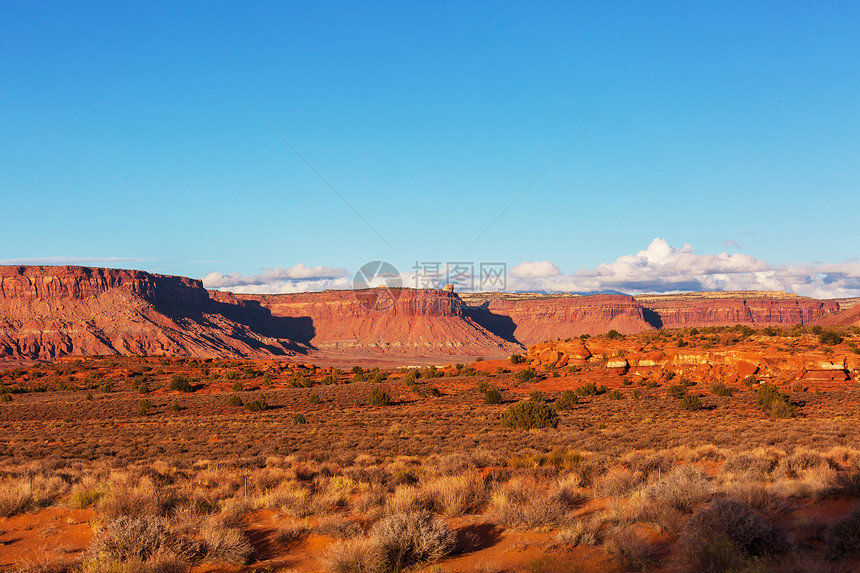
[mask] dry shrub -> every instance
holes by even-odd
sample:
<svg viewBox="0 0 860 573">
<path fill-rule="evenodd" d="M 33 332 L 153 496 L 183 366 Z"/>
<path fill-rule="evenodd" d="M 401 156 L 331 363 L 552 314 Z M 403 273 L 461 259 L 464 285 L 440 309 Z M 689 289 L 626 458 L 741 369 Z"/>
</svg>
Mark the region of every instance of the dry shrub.
<svg viewBox="0 0 860 573">
<path fill-rule="evenodd" d="M 830 466 L 829 460 L 817 452 L 809 451 L 798 451 L 791 455 L 780 459 L 776 467 L 773 472 L 773 475 L 778 478 L 795 479 L 801 477 L 807 470 Z"/>
<path fill-rule="evenodd" d="M 778 555 L 786 552 L 790 548 L 785 534 L 748 506 L 738 501 L 719 499 L 711 503 L 709 507 L 698 512 L 685 523 L 679 538 L 678 549 L 682 562 L 692 570 L 706 572 L 720 572 L 740 569 L 752 559 Z"/>
<path fill-rule="evenodd" d="M 736 479 L 741 479 L 762 481 L 767 479 L 785 453 L 774 450 L 758 448 L 752 452 L 744 452 L 728 457 L 723 464 L 720 471 L 722 475 Z"/>
<path fill-rule="evenodd" d="M 306 486 L 294 480 L 284 480 L 278 484 L 275 488 L 268 491 L 258 499 L 259 506 L 278 511 L 280 511 L 299 518 L 308 516 L 311 512 L 311 504 L 312 494 L 310 489 Z"/>
<path fill-rule="evenodd" d="M 176 541 L 169 528 L 167 520 L 154 516 L 137 517 L 133 516 L 122 516 L 106 523 L 98 532 L 90 548 L 90 552 L 96 561 L 103 562 L 117 561 L 122 562 L 145 562 L 153 557 L 169 554 L 178 557 L 180 553 L 190 553 L 196 558 L 202 551 L 202 547 L 191 548 L 185 547 L 176 547 Z"/>
<path fill-rule="evenodd" d="M 838 559 L 860 555 L 860 506 L 853 508 L 851 513 L 830 523 L 827 528 L 824 535 L 824 540 L 826 548 L 826 554 L 829 559 Z"/>
<path fill-rule="evenodd" d="M 381 573 L 385 571 L 386 561 L 382 547 L 374 539 L 362 538 L 350 539 L 352 540 L 337 541 L 328 545 L 324 553 L 322 560 L 326 571 L 333 573 Z"/>
<path fill-rule="evenodd" d="M 594 455 L 584 456 L 574 470 L 581 478 L 581 485 L 585 487 L 592 485 L 597 478 L 606 472 L 608 465 L 608 458 L 601 454 L 592 454 Z"/>
<path fill-rule="evenodd" d="M 154 516 L 163 515 L 170 502 L 164 489 L 156 486 L 151 477 L 143 475 L 138 481 L 128 474 L 112 474 L 109 481 L 107 493 L 100 499 L 99 506 L 106 517 L 111 518 L 125 516 Z"/>
<path fill-rule="evenodd" d="M 73 562 L 66 558 L 53 559 L 47 557 L 43 557 L 38 559 L 29 559 L 17 564 L 14 570 L 15 573 L 72 573 L 75 569 Z"/>
<path fill-rule="evenodd" d="M 731 484 L 727 490 L 728 497 L 746 504 L 756 510 L 769 515 L 773 515 L 786 512 L 792 509 L 793 505 L 788 499 L 774 491 L 765 484 L 754 482 L 743 481 Z"/>
<path fill-rule="evenodd" d="M 852 471 L 842 472 L 838 472 L 826 493 L 834 497 L 845 496 L 855 498 L 860 497 L 860 471 L 854 470 Z"/>
<path fill-rule="evenodd" d="M 317 525 L 313 530 L 318 534 L 343 539 L 354 538 L 362 533 L 361 527 L 353 521 L 347 518 L 339 516 L 332 516 L 320 518 Z"/>
<path fill-rule="evenodd" d="M 362 514 L 376 513 L 385 506 L 388 495 L 387 491 L 382 485 L 360 483 L 358 496 L 352 503 L 353 509 Z"/>
<path fill-rule="evenodd" d="M 647 497 L 659 500 L 680 511 L 690 511 L 695 504 L 707 500 L 711 494 L 711 487 L 699 470 L 690 466 L 676 466 L 667 474 L 649 485 L 645 492 Z"/>
<path fill-rule="evenodd" d="M 476 513 L 485 505 L 488 496 L 484 480 L 478 472 L 470 471 L 461 475 L 439 477 L 422 485 L 420 497 L 427 499 L 433 510 L 448 516 L 459 516 L 468 513 Z"/>
<path fill-rule="evenodd" d="M 274 537 L 275 542 L 284 548 L 289 549 L 301 543 L 307 536 L 310 532 L 310 526 L 305 522 L 299 523 L 283 523 L 279 525 Z"/>
<path fill-rule="evenodd" d="M 627 508 L 630 521 L 637 522 L 651 523 L 659 527 L 661 531 L 675 532 L 679 529 L 684 517 L 684 513 L 662 499 L 640 498 L 638 499 L 633 499 Z"/>
<path fill-rule="evenodd" d="M 597 520 L 591 518 L 586 520 L 577 520 L 572 524 L 561 529 L 556 536 L 556 541 L 561 544 L 573 547 L 580 545 L 592 546 L 597 544 L 600 540 L 600 531 L 601 523 Z"/>
<path fill-rule="evenodd" d="M 391 515 L 373 525 L 370 536 L 382 549 L 388 565 L 396 570 L 412 564 L 438 560 L 449 554 L 455 545 L 456 537 L 444 521 L 437 516 L 427 511 Z"/>
<path fill-rule="evenodd" d="M 205 552 L 203 559 L 207 561 L 237 565 L 244 565 L 254 548 L 243 532 L 237 529 L 220 525 L 207 524 L 200 530 L 200 534 Z"/>
<path fill-rule="evenodd" d="M 83 509 L 96 504 L 104 496 L 104 492 L 100 486 L 98 480 L 92 476 L 84 476 L 81 480 L 73 485 L 70 491 L 69 504 L 72 508 Z"/>
<path fill-rule="evenodd" d="M 695 447 L 683 446 L 676 449 L 676 453 L 679 459 L 692 463 L 703 461 L 722 461 L 726 459 L 727 455 L 726 451 L 711 444 L 706 444 Z"/>
<path fill-rule="evenodd" d="M 645 535 L 633 527 L 623 527 L 609 534 L 603 543 L 604 549 L 613 556 L 616 561 L 624 568 L 643 570 L 657 558 L 657 547 L 647 539 Z"/>
<path fill-rule="evenodd" d="M 644 477 L 641 472 L 621 467 L 615 467 L 606 472 L 605 474 L 595 480 L 594 484 L 595 494 L 602 496 L 606 496 L 619 497 L 627 495 L 643 483 Z"/>
<path fill-rule="evenodd" d="M 492 493 L 489 514 L 494 522 L 507 527 L 535 527 L 561 525 L 566 521 L 569 510 L 567 502 L 567 490 L 562 490 L 549 484 L 540 482 L 534 479 L 515 478 L 501 485 Z"/>
<path fill-rule="evenodd" d="M 26 511 L 50 505 L 54 500 L 68 490 L 68 483 L 56 476 L 28 475 L 30 476 L 4 478 L 0 483 L 0 516 L 7 517 Z"/>
<path fill-rule="evenodd" d="M 405 513 L 432 509 L 432 502 L 423 490 L 417 486 L 409 485 L 401 485 L 396 487 L 394 492 L 387 499 L 385 503 L 385 509 L 386 513 L 391 514 Z"/>
<path fill-rule="evenodd" d="M 675 466 L 675 458 L 664 452 L 659 452 L 638 450 L 629 453 L 623 457 L 622 463 L 632 471 L 641 473 L 647 477 L 651 474 L 657 472 L 665 473 Z"/>
<path fill-rule="evenodd" d="M 219 503 L 220 511 L 219 517 L 228 525 L 238 525 L 245 515 L 256 508 L 253 500 L 242 496 L 237 496 L 232 498 L 224 499 Z"/>
<path fill-rule="evenodd" d="M 75 573 L 187 573 L 189 566 L 188 561 L 168 552 L 155 554 L 145 561 L 134 559 L 124 562 L 116 561 L 94 560 L 85 562 L 77 569 Z"/>
</svg>

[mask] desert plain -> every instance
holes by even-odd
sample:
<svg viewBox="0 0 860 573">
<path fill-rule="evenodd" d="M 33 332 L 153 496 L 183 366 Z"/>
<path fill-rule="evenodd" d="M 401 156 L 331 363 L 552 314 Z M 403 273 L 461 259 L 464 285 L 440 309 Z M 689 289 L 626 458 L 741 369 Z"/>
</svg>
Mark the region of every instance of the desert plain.
<svg viewBox="0 0 860 573">
<path fill-rule="evenodd" d="M 439 290 L 331 291 L 293 295 L 246 295 L 206 290 L 196 280 L 131 271 L 77 267 L 0 267 L 0 568 L 21 572 L 242 571 L 350 572 L 775 571 L 854 571 L 860 567 L 860 317 L 856 300 L 818 300 L 773 292 L 709 293 L 637 297 L 602 295 L 583 297 L 514 293 L 458 294 Z"/>
</svg>

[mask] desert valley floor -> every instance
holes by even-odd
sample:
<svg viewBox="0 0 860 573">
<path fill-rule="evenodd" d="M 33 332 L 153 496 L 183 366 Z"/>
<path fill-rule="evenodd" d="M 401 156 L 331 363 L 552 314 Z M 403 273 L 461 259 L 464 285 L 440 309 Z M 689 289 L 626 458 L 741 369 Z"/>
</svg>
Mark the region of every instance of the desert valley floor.
<svg viewBox="0 0 860 573">
<path fill-rule="evenodd" d="M 849 328 L 836 330 L 711 327 L 596 336 L 538 344 L 513 357 L 418 368 L 336 368 L 288 361 L 119 356 L 69 357 L 1 372 L 1 413 L 0 567 L 25 571 L 492 571 L 765 571 L 850 571 L 857 567 L 860 482 L 860 392 L 857 381 L 859 331 Z M 505 413 L 518 404 L 536 404 L 537 416 L 522 424 Z M 773 403 L 762 401 L 769 387 Z"/>
</svg>

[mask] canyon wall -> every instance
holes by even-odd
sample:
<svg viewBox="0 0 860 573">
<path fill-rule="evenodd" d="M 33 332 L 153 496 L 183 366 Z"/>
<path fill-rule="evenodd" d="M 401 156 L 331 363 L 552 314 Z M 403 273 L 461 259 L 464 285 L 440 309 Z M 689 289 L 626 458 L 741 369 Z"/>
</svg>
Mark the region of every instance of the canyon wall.
<svg viewBox="0 0 860 573">
<path fill-rule="evenodd" d="M 778 292 L 755 292 L 689 293 L 673 295 L 650 295 L 638 296 L 634 299 L 646 308 L 655 327 L 664 328 L 745 325 L 753 327 L 778 326 L 789 326 L 797 324 L 808 324 L 839 309 L 837 301 L 824 301 Z"/>
<path fill-rule="evenodd" d="M 236 356 L 262 358 L 274 355 L 294 355 L 302 348 L 293 342 L 260 335 L 250 324 L 233 321 L 219 313 L 201 282 L 183 277 L 166 276 L 134 271 L 67 266 L 45 267 L 16 267 L 0 266 L 0 355 L 6 359 L 31 360 L 50 360 L 64 355 L 163 354 L 221 357 Z"/>
<path fill-rule="evenodd" d="M 461 295 L 469 304 L 467 314 L 480 324 L 495 332 L 500 333 L 508 339 L 527 345 L 542 341 L 577 337 L 583 334 L 596 335 L 613 329 L 623 334 L 635 333 L 654 328 L 645 319 L 643 307 L 631 297 L 622 295 L 565 296 L 551 295 L 534 295 L 530 296 L 501 294 L 497 295 Z"/>
<path fill-rule="evenodd" d="M 613 329 L 625 335 L 657 328 L 695 327 L 740 324 L 756 327 L 802 324 L 855 324 L 860 305 L 838 314 L 837 301 L 822 301 L 780 293 L 699 293 L 653 296 L 596 295 L 586 296 L 525 293 L 455 294 L 439 290 L 376 289 L 273 295 L 248 295 L 206 290 L 200 281 L 139 271 L 68 266 L 44 267 L 0 266 L 0 358 L 49 360 L 67 354 L 167 354 L 218 357 L 270 358 L 274 356 L 345 357 L 467 357 L 509 355 L 537 342 L 604 333 Z"/>
<path fill-rule="evenodd" d="M 366 290 L 272 295 L 230 295 L 239 300 L 257 304 L 271 312 L 273 317 L 287 317 L 308 321 L 307 330 L 301 334 L 295 333 L 299 340 L 324 353 L 389 354 L 424 356 L 495 356 L 509 354 L 523 350 L 520 344 L 502 337 L 475 321 L 467 314 L 465 305 L 459 297 L 451 293 L 437 290 L 394 289 L 370 289 Z M 221 292 L 212 297 L 224 297 Z"/>
</svg>

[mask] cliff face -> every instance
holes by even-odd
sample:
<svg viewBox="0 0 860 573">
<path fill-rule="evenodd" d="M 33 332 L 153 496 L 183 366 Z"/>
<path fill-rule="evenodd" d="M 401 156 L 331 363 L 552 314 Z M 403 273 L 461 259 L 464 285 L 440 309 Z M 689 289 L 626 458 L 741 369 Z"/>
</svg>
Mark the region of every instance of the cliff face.
<svg viewBox="0 0 860 573">
<path fill-rule="evenodd" d="M 631 297 L 620 295 L 570 296 L 538 296 L 530 298 L 501 295 L 482 299 L 478 297 L 466 297 L 469 302 L 468 314 L 477 322 L 514 340 L 526 345 L 546 340 L 564 339 L 585 334 L 594 335 L 604 333 L 612 329 L 624 334 L 636 333 L 654 328 L 645 320 L 642 306 Z"/>
<path fill-rule="evenodd" d="M 208 295 L 201 281 L 185 277 L 161 275 L 132 270 L 96 268 L 73 266 L 0 266 L 0 300 L 52 300 L 69 299 L 84 300 L 118 289 L 123 289 L 144 298 L 166 304 L 197 308 L 203 308 L 208 303 Z"/>
<path fill-rule="evenodd" d="M 743 325 L 756 327 L 773 326 L 788 326 L 798 324 L 808 324 L 839 309 L 837 301 L 823 301 L 781 293 L 691 293 L 679 295 L 639 296 L 634 299 L 652 313 L 652 325 L 664 328 Z"/>
<path fill-rule="evenodd" d="M 207 357 L 235 356 L 264 357 L 295 354 L 300 349 L 292 341 L 275 339 L 258 334 L 250 324 L 230 320 L 219 313 L 200 282 L 182 277 L 165 276 L 133 271 L 66 266 L 62 267 L 0 267 L 0 355 L 8 359 L 53 359 L 62 355 L 159 354 L 193 355 Z"/>
<path fill-rule="evenodd" d="M 136 271 L 79 267 L 15 267 L 0 267 L 0 357 L 16 359 L 50 359 L 69 354 L 166 354 L 218 357 L 266 358 L 295 355 L 350 357 L 396 356 L 429 358 L 509 355 L 537 342 L 604 333 L 613 329 L 625 335 L 656 328 L 744 324 L 759 326 L 823 323 L 853 324 L 857 319 L 855 308 L 833 315 L 839 304 L 778 293 L 694 293 L 682 295 L 632 297 L 620 295 L 456 294 L 435 290 L 381 289 L 276 295 L 244 295 L 205 290 L 199 280 Z"/>
<path fill-rule="evenodd" d="M 389 290 L 343 291 L 276 295 L 230 295 L 238 300 L 257 304 L 269 311 L 275 317 L 308 321 L 307 330 L 297 339 L 325 353 L 344 352 L 414 356 L 476 356 L 509 354 L 523 350 L 519 344 L 503 338 L 480 325 L 467 315 L 464 303 L 454 294 L 436 290 L 393 289 Z"/>
</svg>

